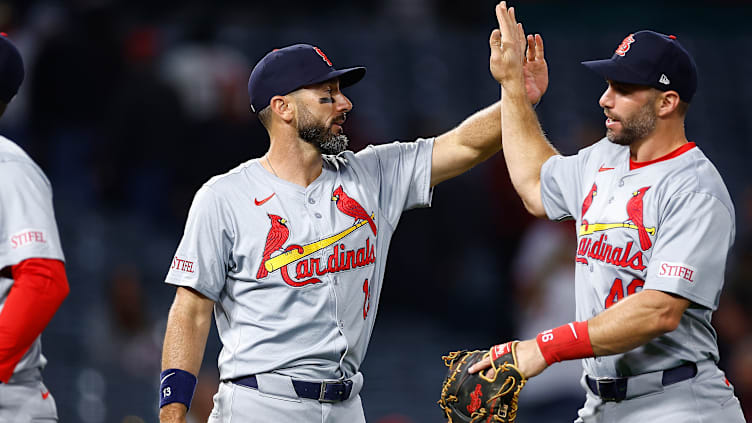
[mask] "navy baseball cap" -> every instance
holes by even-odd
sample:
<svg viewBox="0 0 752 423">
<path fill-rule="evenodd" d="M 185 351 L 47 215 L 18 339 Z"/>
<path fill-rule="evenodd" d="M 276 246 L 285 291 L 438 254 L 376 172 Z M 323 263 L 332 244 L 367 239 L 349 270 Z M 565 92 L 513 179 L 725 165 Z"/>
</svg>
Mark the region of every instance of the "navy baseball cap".
<svg viewBox="0 0 752 423">
<path fill-rule="evenodd" d="M 366 71 L 366 67 L 356 67 L 337 70 L 325 54 L 317 47 L 306 44 L 298 44 L 274 50 L 263 57 L 252 70 L 248 84 L 248 92 L 250 99 L 251 110 L 256 113 L 268 106 L 272 97 L 276 95 L 285 95 L 302 87 L 319 83 L 335 78 L 339 78 L 340 86 L 342 88 L 352 85 L 362 79 Z"/>
<path fill-rule="evenodd" d="M 687 51 L 677 40 L 675 36 L 663 34 L 648 30 L 643 30 L 627 36 L 617 48 L 613 56 L 609 59 L 581 62 L 588 68 L 609 80 L 625 83 L 644 85 L 656 88 L 662 91 L 674 90 L 678 93 L 682 101 L 690 102 L 697 88 L 697 70 L 694 60 Z"/>
<path fill-rule="evenodd" d="M 24 65 L 20 54 L 16 47 L 7 37 L 6 33 L 0 33 L 0 102 L 8 104 L 18 91 L 21 84 L 24 78 Z"/>
</svg>

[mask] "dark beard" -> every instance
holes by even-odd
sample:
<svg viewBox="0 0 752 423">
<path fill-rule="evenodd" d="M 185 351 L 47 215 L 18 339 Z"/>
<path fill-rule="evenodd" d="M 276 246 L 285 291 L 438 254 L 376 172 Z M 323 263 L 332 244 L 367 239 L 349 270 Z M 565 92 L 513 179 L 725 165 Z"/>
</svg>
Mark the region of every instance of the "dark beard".
<svg viewBox="0 0 752 423">
<path fill-rule="evenodd" d="M 652 102 L 648 102 L 633 116 L 626 120 L 619 120 L 622 125 L 622 132 L 617 136 L 612 130 L 608 129 L 606 134 L 608 139 L 613 143 L 620 145 L 628 146 L 637 141 L 645 138 L 655 129 L 657 121 L 657 117 L 652 108 L 653 106 Z"/>
<path fill-rule="evenodd" d="M 299 137 L 305 141 L 317 147 L 319 151 L 323 154 L 335 155 L 347 149 L 349 141 L 345 134 L 335 135 L 322 125 L 313 125 L 309 125 L 299 128 Z"/>
<path fill-rule="evenodd" d="M 330 132 L 330 128 L 326 128 L 323 124 L 317 123 L 312 114 L 305 108 L 301 106 L 298 124 L 298 134 L 301 139 L 317 147 L 318 151 L 324 154 L 335 155 L 347 149 L 349 141 L 346 135 L 343 134 L 337 135 Z"/>
</svg>

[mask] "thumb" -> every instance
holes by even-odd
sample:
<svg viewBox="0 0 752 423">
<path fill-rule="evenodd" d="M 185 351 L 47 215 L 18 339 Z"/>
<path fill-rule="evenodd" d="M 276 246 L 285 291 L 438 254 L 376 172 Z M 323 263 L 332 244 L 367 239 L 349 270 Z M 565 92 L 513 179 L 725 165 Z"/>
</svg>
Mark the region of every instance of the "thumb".
<svg viewBox="0 0 752 423">
<path fill-rule="evenodd" d="M 499 47 L 501 44 L 501 31 L 498 29 L 494 29 L 490 35 L 489 44 L 491 48 L 495 47 Z"/>
</svg>

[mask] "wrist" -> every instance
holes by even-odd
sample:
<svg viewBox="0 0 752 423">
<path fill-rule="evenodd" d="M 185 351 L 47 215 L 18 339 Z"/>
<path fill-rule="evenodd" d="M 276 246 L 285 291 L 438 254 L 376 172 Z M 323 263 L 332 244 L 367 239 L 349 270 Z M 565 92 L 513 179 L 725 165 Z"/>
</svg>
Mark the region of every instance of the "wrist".
<svg viewBox="0 0 752 423">
<path fill-rule="evenodd" d="M 159 412 L 159 419 L 160 423 L 182 423 L 186 421 L 187 409 L 184 404 L 175 402 L 166 405 L 162 407 Z"/>
<path fill-rule="evenodd" d="M 540 352 L 548 365 L 561 361 L 567 360 L 587 358 L 595 356 L 589 337 L 588 321 L 582 321 L 580 322 L 574 322 L 539 333 L 536 340 Z"/>
<path fill-rule="evenodd" d="M 184 370 L 174 368 L 170 368 L 161 372 L 160 377 L 160 408 L 164 408 L 170 406 L 173 410 L 185 408 L 185 413 L 190 406 L 195 390 L 197 382 L 196 376 Z M 179 404 L 182 407 L 178 407 L 173 404 Z"/>
</svg>

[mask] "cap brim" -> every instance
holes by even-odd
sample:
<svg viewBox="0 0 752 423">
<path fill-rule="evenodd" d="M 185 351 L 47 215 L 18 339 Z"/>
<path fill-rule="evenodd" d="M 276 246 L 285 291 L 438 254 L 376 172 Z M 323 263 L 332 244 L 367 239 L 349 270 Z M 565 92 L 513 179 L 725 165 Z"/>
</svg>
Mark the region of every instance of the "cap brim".
<svg viewBox="0 0 752 423">
<path fill-rule="evenodd" d="M 306 84 L 307 85 L 312 85 L 327 81 L 338 77 L 340 84 L 340 88 L 344 88 L 353 85 L 361 80 L 365 75 L 366 71 L 366 67 L 354 67 L 338 70 L 336 70 L 323 75 Z"/>
<path fill-rule="evenodd" d="M 584 66 L 608 80 L 625 83 L 645 85 L 645 78 L 633 72 L 626 67 L 617 63 L 611 59 L 605 59 L 599 60 L 581 62 Z"/>
</svg>

